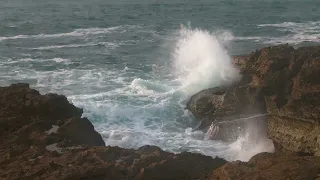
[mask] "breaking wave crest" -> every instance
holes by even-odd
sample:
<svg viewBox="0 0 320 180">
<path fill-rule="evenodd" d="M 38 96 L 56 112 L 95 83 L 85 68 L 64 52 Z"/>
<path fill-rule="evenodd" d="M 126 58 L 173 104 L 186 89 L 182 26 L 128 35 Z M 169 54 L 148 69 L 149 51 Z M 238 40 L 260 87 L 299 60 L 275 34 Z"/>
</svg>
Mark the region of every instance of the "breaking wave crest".
<svg viewBox="0 0 320 180">
<path fill-rule="evenodd" d="M 224 46 L 225 43 L 231 39 L 230 36 L 226 36 L 227 32 L 216 34 L 211 33 L 205 30 L 195 29 L 194 30 L 183 28 L 180 33 L 180 37 L 173 52 L 174 70 L 181 84 L 181 88 L 189 94 L 192 94 L 203 89 L 211 87 L 219 86 L 231 83 L 239 78 L 238 72 L 232 65 L 230 56 Z"/>
</svg>

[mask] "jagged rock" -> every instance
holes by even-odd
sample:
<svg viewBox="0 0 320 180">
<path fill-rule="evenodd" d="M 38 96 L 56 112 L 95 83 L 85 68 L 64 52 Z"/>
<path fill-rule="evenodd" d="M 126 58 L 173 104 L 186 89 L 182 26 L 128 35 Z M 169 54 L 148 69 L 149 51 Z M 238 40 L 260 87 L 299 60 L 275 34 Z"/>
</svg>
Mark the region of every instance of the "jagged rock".
<svg viewBox="0 0 320 180">
<path fill-rule="evenodd" d="M 0 179 L 6 179 L 10 180 L 19 179 L 63 179 L 67 180 L 72 179 L 110 179 L 114 180 L 133 179 L 170 179 L 174 180 L 181 179 L 207 179 L 214 169 L 221 166 L 227 162 L 225 160 L 218 158 L 213 159 L 209 157 L 198 154 L 187 153 L 175 154 L 162 151 L 160 148 L 152 146 L 144 146 L 137 150 L 114 147 L 106 147 L 100 134 L 95 131 L 93 126 L 87 118 L 81 118 L 82 114 L 82 110 L 70 104 L 65 96 L 53 94 L 42 95 L 36 90 L 30 89 L 28 84 L 15 84 L 8 87 L 0 87 Z"/>
<path fill-rule="evenodd" d="M 69 142 L 77 145 L 81 144 L 88 145 L 104 145 L 104 142 L 99 134 L 94 129 L 90 122 L 85 118 L 81 118 L 82 110 L 70 104 L 65 96 L 53 94 L 41 95 L 36 91 L 29 88 L 29 85 L 25 84 L 16 84 L 5 88 L 3 87 L 0 88 L 0 132 L 1 136 L 11 138 L 1 138 L 1 144 L 15 145 L 23 143 L 30 145 L 34 143 L 39 144 L 43 143 L 44 145 L 56 143 L 62 143 Z M 57 129 L 56 133 L 47 134 L 44 132 L 50 130 L 53 126 L 62 127 Z"/>
<path fill-rule="evenodd" d="M 59 155 L 45 154 L 42 157 L 36 156 L 28 160 L 16 161 L 6 166 L 0 171 L 3 178 L 14 179 L 64 179 L 111 179 L 116 180 L 129 179 L 173 179 L 207 179 L 214 169 L 226 163 L 225 160 L 218 158 L 214 159 L 202 155 L 189 153 L 184 153 L 176 155 L 169 153 L 163 151 L 157 147 L 149 146 L 142 147 L 138 150 L 126 149 L 115 147 L 104 147 L 99 147 L 85 148 L 69 150 Z"/>
<path fill-rule="evenodd" d="M 262 89 L 266 105 L 266 109 L 270 116 L 268 120 L 268 136 L 272 139 L 279 149 L 287 150 L 295 152 L 320 155 L 320 144 L 318 141 L 318 134 L 320 114 L 320 47 L 306 47 L 295 49 L 288 45 L 286 45 L 264 48 L 251 55 L 245 69 L 256 69 L 253 73 L 253 79 L 251 86 Z"/>
<path fill-rule="evenodd" d="M 292 154 L 279 154 L 261 153 L 251 158 L 250 162 L 243 162 L 237 161 L 228 163 L 214 171 L 208 180 L 230 180 L 234 179 L 241 180 L 259 180 L 263 179 L 270 180 L 268 179 L 285 180 L 291 179 L 308 180 L 315 179 L 319 177 L 320 159 L 319 157 L 307 156 L 299 156 Z"/>
<path fill-rule="evenodd" d="M 320 83 L 319 79 L 320 75 L 320 47 L 309 47 L 307 48 L 299 48 L 291 53 L 290 62 L 286 67 L 278 70 L 270 69 L 266 70 L 267 74 L 281 75 L 281 78 L 272 81 L 271 78 L 267 78 L 259 80 L 265 82 L 264 89 L 267 89 L 265 99 L 267 106 L 267 111 L 272 114 L 269 119 L 269 137 L 274 141 L 278 148 L 291 151 L 310 154 L 320 155 L 319 129 L 320 109 Z"/>
<path fill-rule="evenodd" d="M 244 56 L 232 56 L 232 63 L 234 66 L 235 67 L 238 69 L 243 70 L 245 67 L 248 60 L 248 56 L 246 55 L 242 55 Z"/>
</svg>

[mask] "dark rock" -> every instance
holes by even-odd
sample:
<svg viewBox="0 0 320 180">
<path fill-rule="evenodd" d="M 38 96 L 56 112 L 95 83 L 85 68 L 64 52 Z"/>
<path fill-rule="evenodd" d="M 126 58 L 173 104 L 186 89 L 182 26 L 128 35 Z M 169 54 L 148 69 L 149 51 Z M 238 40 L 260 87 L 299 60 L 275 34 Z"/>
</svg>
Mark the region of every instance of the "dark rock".
<svg viewBox="0 0 320 180">
<path fill-rule="evenodd" d="M 95 131 L 93 126 L 90 121 L 86 118 L 69 118 L 58 130 L 58 135 L 65 140 L 64 145 L 65 146 L 75 146 L 81 144 L 83 144 L 91 146 L 104 146 L 105 144 L 101 137 L 101 135 Z"/>
<path fill-rule="evenodd" d="M 187 153 L 175 154 L 162 151 L 160 148 L 152 146 L 144 146 L 137 150 L 118 148 L 120 147 L 105 147 L 104 141 L 87 118 L 81 118 L 82 114 L 82 110 L 70 104 L 65 96 L 53 94 L 42 95 L 37 91 L 29 88 L 28 84 L 17 84 L 7 87 L 0 87 L 0 179 L 67 179 L 110 179 L 114 180 L 133 179 L 204 179 L 208 178 L 214 169 L 223 165 L 227 161 L 217 158 L 213 159 L 209 157 L 198 154 Z"/>
<path fill-rule="evenodd" d="M 318 177 L 320 165 L 320 161 L 319 157 L 307 156 L 302 157 L 291 154 L 279 154 L 261 153 L 251 158 L 250 162 L 243 162 L 237 161 L 228 163 L 214 171 L 209 180 L 222 180 L 226 179 L 249 180 L 260 180 L 264 179 L 267 180 L 271 179 L 282 180 L 293 179 L 306 180 L 315 179 Z"/>
<path fill-rule="evenodd" d="M 200 118 L 205 116 L 211 112 L 214 112 L 222 105 L 224 96 L 226 92 L 226 89 L 224 89 L 217 87 L 219 88 L 213 88 L 204 90 L 199 92 L 191 97 L 187 104 L 187 109 L 191 111 L 196 117 Z"/>
</svg>

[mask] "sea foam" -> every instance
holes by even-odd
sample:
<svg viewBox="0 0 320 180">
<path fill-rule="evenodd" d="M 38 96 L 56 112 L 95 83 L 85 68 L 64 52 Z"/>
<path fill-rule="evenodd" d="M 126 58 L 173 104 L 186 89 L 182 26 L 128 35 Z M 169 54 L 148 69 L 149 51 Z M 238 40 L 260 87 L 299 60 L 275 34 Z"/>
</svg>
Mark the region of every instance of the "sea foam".
<svg viewBox="0 0 320 180">
<path fill-rule="evenodd" d="M 223 45 L 230 40 L 230 36 L 225 36 L 226 33 L 222 33 L 220 37 L 205 30 L 197 29 L 189 29 L 183 28 L 180 32 L 180 36 L 176 44 L 176 46 L 173 52 L 174 70 L 176 75 L 181 83 L 181 88 L 188 94 L 192 94 L 203 89 L 211 87 L 223 85 L 227 83 L 230 83 L 239 79 L 239 72 L 232 66 L 231 59 Z"/>
</svg>

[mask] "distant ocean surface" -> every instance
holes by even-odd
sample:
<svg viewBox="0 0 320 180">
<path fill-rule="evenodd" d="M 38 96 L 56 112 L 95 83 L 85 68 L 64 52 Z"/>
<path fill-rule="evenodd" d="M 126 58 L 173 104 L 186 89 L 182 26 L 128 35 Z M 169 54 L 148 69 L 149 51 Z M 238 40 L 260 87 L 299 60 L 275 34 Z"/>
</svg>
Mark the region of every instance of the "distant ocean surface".
<svg viewBox="0 0 320 180">
<path fill-rule="evenodd" d="M 44 93 L 52 92 L 66 95 L 71 102 L 84 109 L 84 115 L 90 119 L 98 132 L 102 135 L 107 145 L 129 148 L 136 148 L 146 145 L 156 145 L 167 151 L 176 153 L 184 151 L 196 152 L 211 156 L 218 156 L 231 160 L 247 160 L 255 154 L 264 151 L 272 151 L 266 144 L 252 144 L 248 149 L 241 146 L 246 137 L 241 137 L 235 142 L 229 144 L 218 141 L 205 140 L 203 132 L 191 130 L 199 123 L 185 108 L 185 104 L 189 97 L 201 89 L 218 86 L 222 79 L 229 75 L 236 79 L 236 74 L 226 74 L 226 70 L 234 72 L 230 62 L 232 55 L 243 55 L 265 46 L 288 43 L 294 46 L 320 45 L 320 1 L 312 0 L 205 0 L 194 1 L 170 0 L 61 0 L 0 0 L 0 86 L 6 86 L 12 83 L 25 82 Z"/>
</svg>

